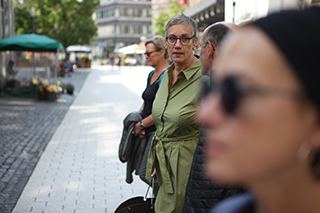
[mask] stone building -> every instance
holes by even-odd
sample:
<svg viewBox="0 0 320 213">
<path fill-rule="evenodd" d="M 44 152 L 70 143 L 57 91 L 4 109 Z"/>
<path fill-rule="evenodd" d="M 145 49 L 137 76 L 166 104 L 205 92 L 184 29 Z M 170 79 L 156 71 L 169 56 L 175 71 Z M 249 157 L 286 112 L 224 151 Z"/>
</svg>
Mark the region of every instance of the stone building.
<svg viewBox="0 0 320 213">
<path fill-rule="evenodd" d="M 98 28 L 98 34 L 96 39 L 99 44 L 104 50 L 104 57 L 108 56 L 111 53 L 122 47 L 134 44 L 140 43 L 141 40 L 146 37 L 152 37 L 152 31 L 151 27 L 152 23 L 151 6 L 151 0 L 101 0 L 99 5 L 96 9 L 96 13 L 95 17 Z"/>
<path fill-rule="evenodd" d="M 218 21 L 223 21 L 224 19 L 224 0 L 178 0 L 182 3 L 186 5 L 186 9 L 184 12 L 184 14 L 192 18 L 197 22 L 198 26 L 198 30 L 200 34 L 207 26 Z M 154 18 L 153 19 L 153 25 L 154 27 L 154 19 L 158 17 L 160 11 L 167 11 L 171 8 L 168 8 L 169 2 L 169 0 L 152 0 L 152 14 Z M 155 29 L 153 28 L 153 33 L 155 33 Z"/>
<path fill-rule="evenodd" d="M 249 22 L 268 15 L 268 14 L 285 10 L 292 9 L 303 9 L 312 5 L 319 4 L 320 0 L 225 0 L 225 20 L 229 22 L 233 22 L 239 25 Z"/>
<path fill-rule="evenodd" d="M 224 7 L 225 1 L 223 0 L 195 0 L 193 1 L 189 0 L 188 2 L 187 9 L 185 12 L 186 15 L 192 18 L 197 22 L 198 26 L 198 30 L 200 33 L 208 26 L 216 22 L 220 21 L 224 21 Z"/>
</svg>

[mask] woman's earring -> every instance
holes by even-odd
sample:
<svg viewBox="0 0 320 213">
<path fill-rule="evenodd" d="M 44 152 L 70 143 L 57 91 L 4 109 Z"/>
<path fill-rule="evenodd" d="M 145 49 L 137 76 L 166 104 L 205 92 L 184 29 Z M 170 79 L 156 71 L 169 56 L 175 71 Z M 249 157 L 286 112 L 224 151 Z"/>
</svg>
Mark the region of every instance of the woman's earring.
<svg viewBox="0 0 320 213">
<path fill-rule="evenodd" d="M 311 169 L 313 175 L 316 180 L 319 180 L 320 178 L 320 150 L 316 150 L 318 151 L 314 152 L 313 157 L 312 155 Z"/>
</svg>

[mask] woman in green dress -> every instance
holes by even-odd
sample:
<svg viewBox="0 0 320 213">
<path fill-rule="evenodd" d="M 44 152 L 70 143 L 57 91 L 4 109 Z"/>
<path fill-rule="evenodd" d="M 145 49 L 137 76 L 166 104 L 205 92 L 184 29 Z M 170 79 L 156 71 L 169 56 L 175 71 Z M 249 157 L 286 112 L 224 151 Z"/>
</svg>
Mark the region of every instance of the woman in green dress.
<svg viewBox="0 0 320 213">
<path fill-rule="evenodd" d="M 186 187 L 193 158 L 198 139 L 200 127 L 195 118 L 196 109 L 199 95 L 198 92 L 204 77 L 201 73 L 201 61 L 194 56 L 193 51 L 198 41 L 196 34 L 197 26 L 196 22 L 183 14 L 179 14 L 171 19 L 166 26 L 166 47 L 173 63 L 168 67 L 167 71 L 164 75 L 153 105 L 152 114 L 157 130 L 152 142 L 149 154 L 146 175 L 149 179 L 156 174 L 159 182 L 160 188 L 156 199 L 155 208 L 155 213 L 168 213 L 172 212 L 181 213 L 183 207 Z M 157 169 L 153 173 L 153 166 Z"/>
</svg>

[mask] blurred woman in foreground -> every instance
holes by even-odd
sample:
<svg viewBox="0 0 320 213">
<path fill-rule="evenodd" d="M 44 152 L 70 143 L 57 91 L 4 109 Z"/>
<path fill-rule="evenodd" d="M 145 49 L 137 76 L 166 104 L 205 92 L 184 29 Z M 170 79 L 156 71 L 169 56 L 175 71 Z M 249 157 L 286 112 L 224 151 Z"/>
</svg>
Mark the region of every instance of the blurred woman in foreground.
<svg viewBox="0 0 320 213">
<path fill-rule="evenodd" d="M 217 206 L 212 212 L 219 213 L 251 212 L 266 213 L 320 213 L 320 164 L 319 160 L 320 142 L 320 69 L 319 62 L 320 36 L 320 8 L 315 7 L 302 11 L 287 11 L 264 18 L 246 26 L 232 35 L 226 40 L 218 70 L 215 74 L 216 83 L 199 108 L 199 119 L 207 128 L 207 162 L 206 169 L 211 178 L 226 184 L 243 184 L 249 188 L 251 192 L 228 199 Z"/>
</svg>

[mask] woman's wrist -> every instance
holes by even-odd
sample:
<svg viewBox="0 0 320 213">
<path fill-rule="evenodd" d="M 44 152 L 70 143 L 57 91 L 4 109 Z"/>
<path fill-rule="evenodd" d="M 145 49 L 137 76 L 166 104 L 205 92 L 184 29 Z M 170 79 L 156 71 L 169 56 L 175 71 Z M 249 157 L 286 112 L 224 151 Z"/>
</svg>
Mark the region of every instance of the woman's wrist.
<svg viewBox="0 0 320 213">
<path fill-rule="evenodd" d="M 144 122 L 140 121 L 140 125 L 141 129 L 145 129 L 146 128 L 143 123 Z"/>
</svg>

